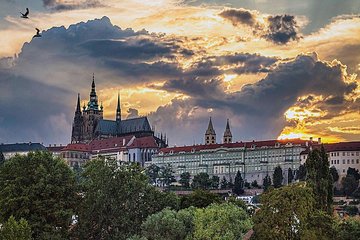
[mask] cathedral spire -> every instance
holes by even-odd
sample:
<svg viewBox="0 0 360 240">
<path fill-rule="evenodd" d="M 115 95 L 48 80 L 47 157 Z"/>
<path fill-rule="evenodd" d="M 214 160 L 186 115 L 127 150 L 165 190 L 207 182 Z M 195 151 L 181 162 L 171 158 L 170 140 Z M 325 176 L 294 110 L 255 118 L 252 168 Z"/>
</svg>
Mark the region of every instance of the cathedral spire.
<svg viewBox="0 0 360 240">
<path fill-rule="evenodd" d="M 223 142 L 226 143 L 231 143 L 232 141 L 232 134 L 230 129 L 229 120 L 228 118 L 227 121 L 227 122 L 225 131 L 223 137 Z"/>
<path fill-rule="evenodd" d="M 120 93 L 118 93 L 117 110 L 116 108 L 116 121 L 121 121 L 121 115 L 120 100 Z"/>
<path fill-rule="evenodd" d="M 216 134 L 214 129 L 213 126 L 211 116 L 209 122 L 208 127 L 205 133 L 205 143 L 206 145 L 211 144 L 215 144 L 216 142 Z"/>
<path fill-rule="evenodd" d="M 78 93 L 77 105 L 76 109 L 76 113 L 80 113 L 81 112 L 80 103 L 80 93 Z"/>
</svg>

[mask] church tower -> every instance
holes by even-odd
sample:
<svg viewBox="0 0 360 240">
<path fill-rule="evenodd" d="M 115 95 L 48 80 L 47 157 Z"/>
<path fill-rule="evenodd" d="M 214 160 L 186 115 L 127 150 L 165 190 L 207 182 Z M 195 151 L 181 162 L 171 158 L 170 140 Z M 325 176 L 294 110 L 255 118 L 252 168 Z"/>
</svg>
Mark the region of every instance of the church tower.
<svg viewBox="0 0 360 240">
<path fill-rule="evenodd" d="M 223 143 L 232 143 L 232 135 L 229 124 L 229 119 L 227 119 L 227 122 L 225 131 L 223 137 Z"/>
<path fill-rule="evenodd" d="M 205 134 L 205 145 L 214 144 L 216 143 L 216 134 L 214 129 L 213 126 L 211 116 L 209 122 L 208 127 Z"/>
<path fill-rule="evenodd" d="M 118 99 L 116 113 L 116 122 L 120 122 L 121 120 L 121 114 L 120 99 L 120 95 L 118 92 Z"/>
<path fill-rule="evenodd" d="M 95 136 L 94 132 L 97 125 L 100 119 L 103 119 L 103 108 L 101 104 L 100 108 L 99 110 L 98 99 L 96 92 L 96 89 L 94 76 L 93 74 L 93 79 L 91 87 L 90 98 L 86 108 L 84 109 L 83 114 L 83 141 L 86 142 L 91 141 Z"/>
<path fill-rule="evenodd" d="M 78 94 L 77 104 L 75 114 L 72 128 L 72 132 L 71 143 L 76 143 L 81 141 L 82 139 L 82 132 L 83 120 L 82 113 L 80 107 L 80 94 Z"/>
</svg>

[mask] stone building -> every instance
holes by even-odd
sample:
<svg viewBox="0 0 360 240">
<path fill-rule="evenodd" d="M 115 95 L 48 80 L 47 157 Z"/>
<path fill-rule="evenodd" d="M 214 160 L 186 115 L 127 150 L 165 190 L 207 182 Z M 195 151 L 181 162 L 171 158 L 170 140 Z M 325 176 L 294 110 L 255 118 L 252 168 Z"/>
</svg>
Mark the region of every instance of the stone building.
<svg viewBox="0 0 360 240">
<path fill-rule="evenodd" d="M 165 147 L 167 143 L 166 139 L 154 136 L 154 132 L 151 128 L 147 116 L 128 119 L 122 119 L 121 116 L 120 95 L 118 97 L 115 120 L 109 120 L 103 119 L 103 113 L 104 109 L 101 103 L 99 107 L 98 98 L 96 92 L 95 79 L 93 75 L 90 96 L 87 106 L 84 105 L 82 111 L 80 105 L 80 95 L 78 95 L 77 103 L 73 122 L 72 131 L 71 143 L 88 143 L 95 139 L 101 139 L 131 135 L 137 137 L 153 136 L 161 147 Z"/>
</svg>

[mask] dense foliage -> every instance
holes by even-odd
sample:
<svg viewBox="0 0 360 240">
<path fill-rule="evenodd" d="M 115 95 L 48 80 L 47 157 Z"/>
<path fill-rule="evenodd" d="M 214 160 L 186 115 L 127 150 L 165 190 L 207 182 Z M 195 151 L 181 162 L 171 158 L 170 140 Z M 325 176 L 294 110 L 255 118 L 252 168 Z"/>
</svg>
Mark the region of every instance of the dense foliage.
<svg viewBox="0 0 360 240">
<path fill-rule="evenodd" d="M 53 239 L 62 239 L 66 238 L 76 202 L 77 198 L 75 180 L 74 174 L 66 164 L 58 158 L 54 158 L 51 153 L 45 152 L 30 153 L 26 156 L 16 156 L 6 161 L 0 168 L 0 221 L 5 223 L 12 215 L 17 219 L 24 218 L 29 224 L 33 233 L 33 239 L 45 239 L 50 237 Z"/>
<path fill-rule="evenodd" d="M 240 171 L 237 171 L 237 173 L 235 177 L 234 185 L 232 190 L 235 194 L 239 195 L 244 193 L 244 182 L 242 177 Z"/>
<path fill-rule="evenodd" d="M 316 201 L 316 205 L 317 209 L 323 210 L 329 212 L 327 213 L 332 213 L 333 189 L 333 180 L 329 168 L 329 163 L 327 154 L 323 146 L 322 146 L 321 150 L 315 149 L 309 152 L 309 154 L 305 164 L 307 172 L 306 183 L 312 188 Z"/>
<path fill-rule="evenodd" d="M 152 186 L 148 184 L 148 179 L 139 165 L 124 165 L 118 166 L 117 161 L 98 159 L 89 162 L 85 168 L 83 189 L 84 193 L 84 197 L 81 203 L 79 213 L 79 225 L 75 232 L 84 239 L 124 239 L 140 232 L 140 227 L 146 217 L 161 210 L 166 207 L 178 208 L 178 198 L 173 194 L 160 192 Z"/>
<path fill-rule="evenodd" d="M 208 191 L 198 189 L 194 191 L 190 194 L 181 196 L 181 200 L 180 207 L 182 209 L 191 207 L 191 206 L 199 208 L 203 208 L 213 203 L 219 203 L 223 202 L 222 198 L 215 194 Z"/>
<path fill-rule="evenodd" d="M 22 218 L 20 221 L 16 221 L 14 217 L 12 215 L 0 228 L 0 240 L 31 240 L 32 238 L 32 234 L 31 229 L 27 221 Z"/>
<path fill-rule="evenodd" d="M 283 175 L 282 168 L 279 166 L 277 166 L 274 171 L 273 176 L 273 186 L 276 188 L 278 188 L 282 186 L 283 179 Z"/>
</svg>

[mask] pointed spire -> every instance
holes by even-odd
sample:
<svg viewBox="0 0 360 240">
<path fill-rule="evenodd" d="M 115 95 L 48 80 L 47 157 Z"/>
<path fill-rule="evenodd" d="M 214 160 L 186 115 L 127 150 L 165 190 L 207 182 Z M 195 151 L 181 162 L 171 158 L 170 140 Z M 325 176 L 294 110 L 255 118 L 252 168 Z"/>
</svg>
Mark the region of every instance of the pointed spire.
<svg viewBox="0 0 360 240">
<path fill-rule="evenodd" d="M 118 91 L 118 99 L 117 103 L 116 116 L 116 121 L 121 121 L 121 114 L 120 99 L 120 94 Z"/>
<path fill-rule="evenodd" d="M 223 137 L 223 142 L 226 143 L 231 143 L 232 141 L 232 134 L 230 129 L 229 120 L 228 118 L 227 121 L 227 122 L 225 131 Z"/>
<path fill-rule="evenodd" d="M 80 105 L 80 93 L 78 93 L 77 105 L 76 109 L 76 113 L 77 113 L 81 112 Z"/>
<path fill-rule="evenodd" d="M 216 134 L 214 129 L 213 126 L 211 116 L 210 118 L 207 130 L 206 129 L 206 134 Z"/>
<path fill-rule="evenodd" d="M 94 73 L 93 74 L 93 78 L 92 85 L 92 89 L 96 90 L 95 89 L 95 86 Z"/>
</svg>

